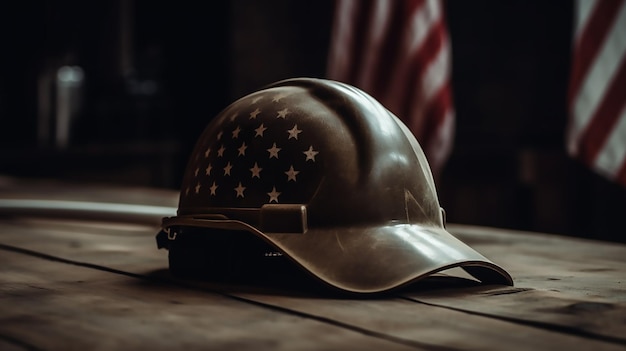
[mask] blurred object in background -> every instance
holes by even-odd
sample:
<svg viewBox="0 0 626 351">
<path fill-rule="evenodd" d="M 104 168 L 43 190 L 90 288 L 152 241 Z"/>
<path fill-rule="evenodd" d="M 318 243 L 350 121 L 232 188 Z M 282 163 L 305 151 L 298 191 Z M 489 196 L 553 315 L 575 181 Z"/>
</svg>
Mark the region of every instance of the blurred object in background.
<svg viewBox="0 0 626 351">
<path fill-rule="evenodd" d="M 6 128 L 0 141 L 0 173 L 24 177 L 61 178 L 74 181 L 122 183 L 177 188 L 189 152 L 203 127 L 226 104 L 228 92 L 227 76 L 229 57 L 229 3 L 222 1 L 206 4 L 194 3 L 176 4 L 163 0 L 99 0 L 87 2 L 79 0 L 38 0 L 27 3 L 13 2 L 0 4 L 0 37 L 4 54 L 0 56 L 0 118 Z"/>
<path fill-rule="evenodd" d="M 80 114 L 82 105 L 82 100 L 84 85 L 84 72 L 80 66 L 62 66 L 55 71 L 53 83 L 49 77 L 44 77 L 40 78 L 39 94 L 39 106 L 38 133 L 40 146 L 50 146 L 51 142 L 53 146 L 59 149 L 66 149 L 70 143 L 73 131 L 73 126 Z M 50 104 L 51 99 L 55 105 Z M 53 111 L 52 106 L 55 107 Z"/>
<path fill-rule="evenodd" d="M 337 0 L 328 66 L 328 78 L 352 84 L 368 92 L 407 124 L 422 146 L 436 178 L 440 174 L 452 148 L 454 133 L 454 112 L 450 82 L 450 62 L 451 58 L 442 0 L 409 0 L 397 1 L 375 0 L 368 1 L 350 0 Z"/>
<path fill-rule="evenodd" d="M 600 0 L 594 1 L 576 0 L 575 5 L 575 19 L 574 44 L 569 96 L 569 105 L 570 115 L 567 145 L 569 154 L 604 176 L 626 187 L 626 2 L 622 0 Z"/>
<path fill-rule="evenodd" d="M 84 77 L 84 73 L 81 67 L 77 66 L 63 66 L 58 69 L 56 77 L 56 116 L 55 120 L 56 124 L 55 142 L 55 146 L 59 148 L 66 148 L 69 143 L 72 126 L 76 119 L 80 113 L 82 102 L 82 93 Z"/>
</svg>

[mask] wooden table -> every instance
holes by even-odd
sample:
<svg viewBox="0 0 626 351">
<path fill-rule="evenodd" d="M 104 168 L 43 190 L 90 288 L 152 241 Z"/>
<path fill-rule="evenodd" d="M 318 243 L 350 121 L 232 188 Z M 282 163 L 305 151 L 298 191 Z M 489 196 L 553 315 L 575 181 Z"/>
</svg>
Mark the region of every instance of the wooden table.
<svg viewBox="0 0 626 351">
<path fill-rule="evenodd" d="M 533 233 L 459 225 L 448 226 L 452 233 L 509 271 L 515 279 L 515 287 L 479 285 L 454 271 L 415 284 L 394 294 L 373 299 L 360 299 L 317 295 L 307 291 L 269 285 L 222 285 L 210 282 L 175 279 L 168 274 L 167 252 L 157 250 L 154 239 L 160 218 L 157 214 L 141 216 L 133 223 L 125 218 L 92 220 L 77 218 L 46 218 L 25 214 L 8 216 L 9 210 L 0 210 L 0 289 L 0 350 L 196 350 L 525 350 L 534 349 L 593 350 L 626 350 L 626 246 Z M 28 183 L 0 180 L 0 199 L 55 199 L 150 205 L 154 209 L 175 211 L 177 192 L 164 190 Z"/>
</svg>

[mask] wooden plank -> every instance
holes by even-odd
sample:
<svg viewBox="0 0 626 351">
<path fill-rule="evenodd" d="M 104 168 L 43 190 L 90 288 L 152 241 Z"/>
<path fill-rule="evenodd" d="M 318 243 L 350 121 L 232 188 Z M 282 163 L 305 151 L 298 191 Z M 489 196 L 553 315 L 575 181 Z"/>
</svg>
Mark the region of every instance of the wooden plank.
<svg viewBox="0 0 626 351">
<path fill-rule="evenodd" d="M 569 297 L 602 302 L 626 302 L 626 245 L 545 234 L 532 233 L 519 231 L 462 225 L 450 225 L 448 229 L 456 236 L 508 270 L 514 279 L 516 287 L 538 289 L 561 292 Z"/>
<path fill-rule="evenodd" d="M 218 291 L 238 299 L 262 304 L 269 308 L 278 308 L 373 333 L 381 333 L 394 339 L 428 348 L 444 347 L 451 349 L 500 349 L 504 345 L 513 350 L 533 348 L 544 349 L 557 345 L 575 350 L 580 349 L 623 349 L 621 345 L 600 340 L 590 340 L 582 337 L 477 315 L 415 303 L 402 298 L 395 298 L 371 300 L 355 300 L 324 298 L 305 296 L 292 296 L 280 290 L 267 293 L 249 293 L 244 288 L 233 294 L 232 287 L 221 287 L 214 284 L 192 283 L 199 289 Z M 64 222 L 38 222 L 26 221 L 27 225 L 23 222 L 3 222 L 1 242 L 81 262 L 88 262 L 137 274 L 153 275 L 166 267 L 165 252 L 154 249 L 153 239 L 155 228 L 138 227 L 127 236 L 125 227 L 101 227 L 93 233 L 95 226 Z M 478 292 L 461 287 L 457 296 L 458 300 L 469 297 Z"/>
<path fill-rule="evenodd" d="M 68 183 L 51 180 L 23 180 L 15 178 L 0 177 L 0 199 L 35 199 L 54 200 L 87 201 L 110 203 L 144 204 L 155 206 L 168 206 L 176 208 L 178 204 L 178 191 L 167 189 L 150 188 L 146 187 L 97 184 Z"/>
<path fill-rule="evenodd" d="M 410 300 L 431 306 L 442 307 L 465 312 L 471 312 L 476 315 L 495 318 L 525 325 L 529 325 L 599 340 L 607 341 L 626 346 L 626 322 L 624 318 L 626 314 L 626 304 L 616 303 L 597 302 L 581 299 L 573 299 L 560 292 L 516 288 L 508 289 L 498 288 L 486 290 L 482 287 L 461 292 L 457 291 L 417 292 L 405 295 Z"/>
<path fill-rule="evenodd" d="M 478 288 L 470 289 L 471 294 L 461 294 L 454 290 L 431 292 L 411 292 L 403 295 L 414 301 L 535 325 L 546 327 L 619 343 L 626 346 L 626 245 L 547 235 L 465 226 L 454 226 L 450 229 L 455 235 L 504 265 L 514 277 L 515 288 L 499 287 L 491 289 Z"/>
<path fill-rule="evenodd" d="M 19 351 L 36 350 L 36 348 L 31 345 L 26 344 L 18 340 L 15 340 L 9 337 L 6 337 L 6 339 L 2 339 L 6 336 L 0 335 L 0 350 L 7 351 Z"/>
<path fill-rule="evenodd" d="M 43 259 L 39 257 L 3 250 L 0 256 L 0 336 L 0 340 L 16 349 L 23 348 L 39 350 L 55 349 L 62 350 L 122 349 L 129 350 L 169 350 L 174 349 L 197 350 L 328 350 L 347 349 L 358 344 L 359 349 L 378 350 L 382 349 L 405 350 L 420 348 L 394 339 L 374 336 L 332 324 L 248 303 L 204 291 L 177 286 Z"/>
</svg>

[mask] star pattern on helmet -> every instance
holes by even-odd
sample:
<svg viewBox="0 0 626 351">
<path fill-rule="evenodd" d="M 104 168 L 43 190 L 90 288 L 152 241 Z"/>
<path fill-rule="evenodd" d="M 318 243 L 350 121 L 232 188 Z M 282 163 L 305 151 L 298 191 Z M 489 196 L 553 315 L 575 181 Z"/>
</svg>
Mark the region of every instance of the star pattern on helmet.
<svg viewBox="0 0 626 351">
<path fill-rule="evenodd" d="M 239 182 L 237 187 L 234 188 L 237 197 L 241 197 L 244 198 L 244 192 L 246 188 L 247 187 L 242 186 L 242 184 L 243 183 Z"/>
<path fill-rule="evenodd" d="M 310 145 L 309 149 L 303 152 L 306 156 L 306 161 L 312 160 L 311 161 L 315 162 L 315 158 L 316 156 L 319 152 L 314 150 L 312 145 L 311 147 Z"/>
<path fill-rule="evenodd" d="M 316 136 L 321 133 L 312 129 L 312 119 L 300 119 L 300 109 L 291 104 L 294 95 L 279 91 L 275 91 L 259 95 L 253 95 L 227 109 L 213 127 L 208 129 L 207 135 L 197 148 L 194 165 L 183 188 L 183 198 L 195 199 L 197 206 L 222 207 L 237 207 L 252 208 L 275 203 L 302 203 L 307 200 L 303 196 L 302 188 L 308 196 L 312 196 L 315 187 L 306 187 L 307 182 L 321 180 L 319 160 L 321 151 L 316 148 Z"/>
<path fill-rule="evenodd" d="M 260 178 L 260 173 L 262 170 L 263 169 L 258 166 L 257 162 L 255 162 L 253 167 L 249 169 L 252 173 L 252 178 Z"/>
<path fill-rule="evenodd" d="M 296 171 L 293 166 L 292 164 L 287 172 L 284 173 L 288 176 L 288 181 L 292 181 L 296 182 L 297 181 L 296 177 L 300 172 L 301 171 Z"/>
<path fill-rule="evenodd" d="M 282 193 L 277 191 L 275 186 L 273 186 L 272 189 L 272 191 L 267 193 L 267 194 L 269 197 L 269 203 L 276 202 L 274 203 L 278 203 L 278 198 L 281 194 Z"/>
<path fill-rule="evenodd" d="M 214 180 L 212 184 L 213 185 L 209 188 L 210 190 L 210 195 L 214 196 L 216 195 L 216 191 L 218 187 L 218 186 Z"/>
<path fill-rule="evenodd" d="M 239 134 L 241 131 L 241 130 L 238 125 L 236 129 L 232 131 L 232 138 L 234 139 L 238 138 Z"/>
<path fill-rule="evenodd" d="M 289 108 L 284 108 L 284 109 L 277 111 L 277 115 L 276 118 L 280 118 L 285 119 L 286 117 L 290 112 L 288 109 Z"/>
<path fill-rule="evenodd" d="M 241 146 L 238 149 L 238 156 L 245 156 L 245 151 L 248 147 L 244 141 Z"/>
<path fill-rule="evenodd" d="M 224 173 L 225 177 L 227 175 L 231 175 L 231 171 L 233 166 L 232 166 L 230 162 L 228 162 L 226 166 L 224 168 Z"/>
<path fill-rule="evenodd" d="M 261 125 L 257 128 L 255 130 L 255 137 L 262 137 L 266 129 L 267 131 L 267 129 L 262 122 Z"/>
<path fill-rule="evenodd" d="M 297 140 L 298 138 L 298 134 L 302 133 L 302 130 L 299 130 L 297 126 L 297 124 L 295 124 L 293 128 L 287 131 L 289 135 L 288 139 L 292 139 L 293 138 Z"/>
<path fill-rule="evenodd" d="M 274 95 L 272 99 L 272 102 L 279 102 L 284 98 L 288 96 L 288 94 L 284 93 L 279 93 L 275 95 Z"/>
<path fill-rule="evenodd" d="M 249 118 L 252 119 L 256 119 L 256 118 L 261 112 L 262 111 L 258 108 L 257 108 L 249 114 Z"/>
<path fill-rule="evenodd" d="M 269 152 L 269 158 L 273 158 L 273 157 L 278 159 L 279 158 L 278 154 L 282 149 L 277 147 L 276 144 L 277 143 L 273 143 L 272 147 L 269 149 L 266 150 Z"/>
</svg>

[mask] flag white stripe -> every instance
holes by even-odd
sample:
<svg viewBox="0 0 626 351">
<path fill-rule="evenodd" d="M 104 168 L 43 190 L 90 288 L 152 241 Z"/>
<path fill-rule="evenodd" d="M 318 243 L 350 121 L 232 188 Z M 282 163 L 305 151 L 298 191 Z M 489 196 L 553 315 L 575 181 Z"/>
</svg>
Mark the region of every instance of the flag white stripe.
<svg viewBox="0 0 626 351">
<path fill-rule="evenodd" d="M 406 47 L 410 57 L 420 48 L 425 39 L 429 34 L 432 26 L 439 21 L 442 15 L 438 1 L 430 0 L 425 2 L 422 8 L 418 9 L 417 14 L 413 16 L 410 26 L 410 33 L 413 34 L 409 37 Z"/>
<path fill-rule="evenodd" d="M 575 31 L 576 35 L 574 40 L 577 41 L 586 25 L 589 19 L 591 14 L 599 2 L 595 1 L 587 0 L 579 0 L 574 4 L 576 5 L 575 16 Z"/>
<path fill-rule="evenodd" d="M 432 99 L 435 94 L 445 85 L 449 78 L 450 54 L 448 49 L 447 40 L 444 40 L 442 47 L 438 52 L 435 58 L 428 66 L 424 73 L 424 77 L 422 81 L 424 98 L 428 101 Z"/>
<path fill-rule="evenodd" d="M 606 92 L 608 87 L 620 65 L 622 57 L 626 54 L 626 6 L 622 5 L 619 10 L 614 23 L 598 55 L 583 82 L 580 90 L 575 98 L 574 113 L 568 143 L 568 148 L 571 153 L 577 153 L 578 145 L 578 141 L 582 133 L 587 127 L 591 120 L 593 115 Z"/>
<path fill-rule="evenodd" d="M 625 142 L 626 138 L 626 106 L 621 112 L 618 120 L 595 161 L 594 168 L 599 172 L 613 179 L 617 174 L 626 160 L 626 146 Z"/>
</svg>

